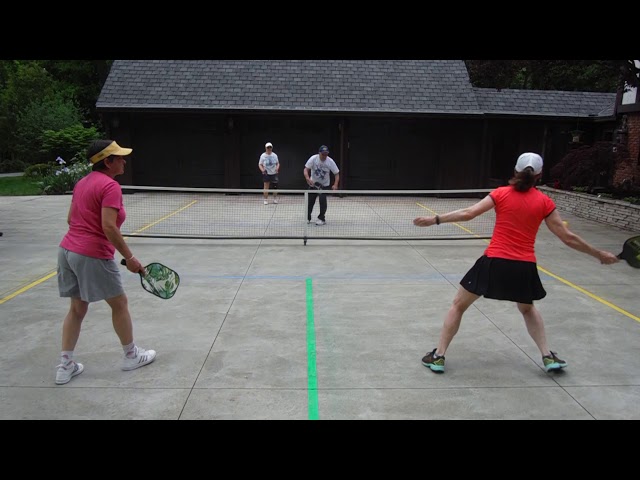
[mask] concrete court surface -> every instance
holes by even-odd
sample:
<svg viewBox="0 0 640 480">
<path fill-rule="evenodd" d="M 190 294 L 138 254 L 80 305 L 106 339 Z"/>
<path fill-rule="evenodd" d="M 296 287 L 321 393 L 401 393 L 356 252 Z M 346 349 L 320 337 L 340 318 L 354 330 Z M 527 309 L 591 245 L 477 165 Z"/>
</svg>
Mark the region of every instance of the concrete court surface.
<svg viewBox="0 0 640 480">
<path fill-rule="evenodd" d="M 358 241 L 312 240 L 304 247 L 302 240 L 184 240 L 128 238 L 132 250 L 143 263 L 161 261 L 181 273 L 181 284 L 174 298 L 164 301 L 143 291 L 138 276 L 123 270 L 138 345 L 158 351 L 156 362 L 129 373 L 119 370 L 122 353 L 105 301 L 91 304 L 74 357 L 85 366 L 85 372 L 62 387 L 53 383 L 60 349 L 62 323 L 69 301 L 58 296 L 55 272 L 58 243 L 65 232 L 70 196 L 0 197 L 0 338 L 0 419 L 293 419 L 302 420 L 373 419 L 640 419 L 640 272 L 623 263 L 602 267 L 595 259 L 566 247 L 542 225 L 537 244 L 538 262 L 548 297 L 536 303 L 545 320 L 550 347 L 570 364 L 563 373 L 545 373 L 539 354 L 514 304 L 481 298 L 469 309 L 447 354 L 445 375 L 436 375 L 421 364 L 421 356 L 436 346 L 442 322 L 462 276 L 483 252 L 485 240 L 443 241 Z M 636 234 L 564 214 L 571 229 L 598 247 L 618 253 L 625 238 Z"/>
</svg>

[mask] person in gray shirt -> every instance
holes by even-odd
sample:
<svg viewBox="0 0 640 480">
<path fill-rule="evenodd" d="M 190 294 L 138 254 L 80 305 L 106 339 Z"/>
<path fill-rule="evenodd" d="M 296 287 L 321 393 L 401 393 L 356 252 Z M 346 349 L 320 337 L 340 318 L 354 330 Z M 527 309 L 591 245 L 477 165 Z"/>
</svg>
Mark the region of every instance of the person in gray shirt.
<svg viewBox="0 0 640 480">
<path fill-rule="evenodd" d="M 273 145 L 268 141 L 265 145 L 265 152 L 260 155 L 258 166 L 262 173 L 264 190 L 264 205 L 268 205 L 268 192 L 270 187 L 275 190 L 273 196 L 275 204 L 278 204 L 277 192 L 278 184 L 278 175 L 280 167 L 278 156 L 273 151 Z"/>
<path fill-rule="evenodd" d="M 303 173 L 307 184 L 314 190 L 326 190 L 328 189 L 337 190 L 339 183 L 339 170 L 334 160 L 328 156 L 329 150 L 326 145 L 322 145 L 319 149 L 318 154 L 311 156 L 306 163 Z M 317 198 L 319 195 L 320 212 L 315 223 L 320 226 L 326 224 L 325 216 L 327 209 L 327 195 L 314 193 L 310 193 L 309 196 L 307 221 L 311 223 L 311 214 Z M 330 174 L 334 173 L 334 182 L 330 187 Z"/>
</svg>

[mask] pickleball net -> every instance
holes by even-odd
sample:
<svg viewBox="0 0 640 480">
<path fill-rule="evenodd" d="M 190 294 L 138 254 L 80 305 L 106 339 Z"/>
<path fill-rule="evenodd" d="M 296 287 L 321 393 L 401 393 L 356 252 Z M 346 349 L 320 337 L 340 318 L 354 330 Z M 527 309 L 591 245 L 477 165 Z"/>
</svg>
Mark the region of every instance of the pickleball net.
<svg viewBox="0 0 640 480">
<path fill-rule="evenodd" d="M 122 186 L 127 217 L 121 228 L 123 235 L 162 238 L 226 239 L 305 239 L 314 239 L 403 240 L 474 239 L 491 237 L 496 213 L 491 211 L 468 222 L 443 224 L 431 227 L 415 227 L 411 221 L 418 216 L 441 214 L 473 205 L 488 194 L 492 189 L 436 190 L 325 190 L 321 192 L 305 190 L 278 190 L 277 205 L 271 193 L 265 206 L 262 189 L 218 189 L 140 186 Z M 310 196 L 314 194 L 327 195 L 326 225 L 315 225 L 320 207 L 320 198 L 316 199 L 310 224 L 307 220 L 307 208 Z"/>
</svg>

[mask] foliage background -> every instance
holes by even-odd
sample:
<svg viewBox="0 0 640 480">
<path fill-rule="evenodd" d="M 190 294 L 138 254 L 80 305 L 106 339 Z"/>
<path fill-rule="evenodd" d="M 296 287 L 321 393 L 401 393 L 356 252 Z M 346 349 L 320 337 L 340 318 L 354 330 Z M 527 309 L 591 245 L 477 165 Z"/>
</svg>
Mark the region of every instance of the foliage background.
<svg viewBox="0 0 640 480">
<path fill-rule="evenodd" d="M 49 194 L 67 187 L 74 179 L 63 180 L 61 176 L 76 163 L 84 161 L 85 148 L 93 138 L 105 137 L 104 130 L 95 105 L 113 60 L 0 60 L 0 173 L 22 171 L 36 173 L 44 178 L 51 174 L 57 177 L 42 181 Z M 632 60 L 465 60 L 472 84 L 478 87 L 578 91 L 615 92 L 626 82 L 638 87 L 638 70 Z M 56 161 L 59 157 L 66 162 L 62 167 Z"/>
</svg>

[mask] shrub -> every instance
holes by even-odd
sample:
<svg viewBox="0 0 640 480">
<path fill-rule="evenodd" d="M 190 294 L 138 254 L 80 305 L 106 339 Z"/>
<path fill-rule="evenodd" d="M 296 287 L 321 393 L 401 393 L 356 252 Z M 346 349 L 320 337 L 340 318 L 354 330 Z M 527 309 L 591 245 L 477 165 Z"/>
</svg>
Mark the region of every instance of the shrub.
<svg viewBox="0 0 640 480">
<path fill-rule="evenodd" d="M 68 167 L 65 161 L 58 157 L 58 163 L 60 164 L 60 168 L 55 169 L 52 173 L 44 177 L 41 182 L 43 194 L 51 195 L 60 194 L 71 192 L 78 181 L 92 171 L 92 165 L 86 160 L 77 162 Z"/>
<path fill-rule="evenodd" d="M 21 161 L 17 159 L 14 160 L 8 159 L 0 161 L 0 173 L 8 173 L 25 172 L 26 165 Z"/>
<path fill-rule="evenodd" d="M 24 175 L 27 177 L 36 178 L 44 177 L 52 173 L 55 169 L 55 165 L 53 164 L 38 163 L 33 165 L 28 166 L 24 171 Z"/>
<path fill-rule="evenodd" d="M 77 158 L 79 160 L 85 158 L 87 149 L 91 142 L 102 137 L 95 127 L 86 128 L 80 124 L 76 124 L 71 126 L 57 131 L 51 130 L 44 131 L 42 137 L 42 152 L 46 154 L 52 158 L 56 156 L 69 159 Z"/>
<path fill-rule="evenodd" d="M 46 130 L 58 131 L 74 125 L 81 125 L 81 116 L 78 109 L 72 101 L 65 98 L 60 93 L 45 98 L 34 100 L 17 116 L 15 136 L 15 147 L 21 159 L 28 163 L 40 163 L 48 157 L 42 153 L 43 135 Z"/>
<path fill-rule="evenodd" d="M 578 192 L 585 193 L 589 191 L 589 187 L 585 186 L 574 186 L 570 188 L 573 191 Z"/>
<path fill-rule="evenodd" d="M 591 146 L 584 146 L 571 151 L 564 157 L 551 169 L 550 174 L 553 180 L 557 182 L 562 189 L 569 189 L 577 185 L 587 187 L 586 191 L 590 191 L 595 187 L 611 186 L 615 163 L 628 157 L 628 151 L 624 145 L 607 142 L 598 142 Z"/>
</svg>

